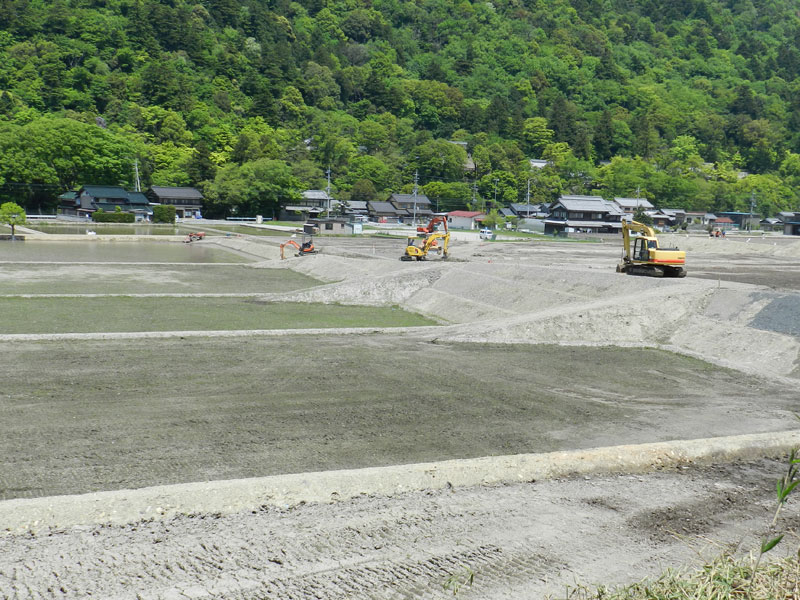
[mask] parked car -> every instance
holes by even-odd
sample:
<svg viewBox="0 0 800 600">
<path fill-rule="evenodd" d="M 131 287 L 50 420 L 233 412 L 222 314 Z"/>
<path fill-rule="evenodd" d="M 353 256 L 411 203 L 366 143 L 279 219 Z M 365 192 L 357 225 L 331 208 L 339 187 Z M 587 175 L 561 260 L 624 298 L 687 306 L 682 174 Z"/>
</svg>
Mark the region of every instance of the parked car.
<svg viewBox="0 0 800 600">
<path fill-rule="evenodd" d="M 487 228 L 482 228 L 479 233 L 480 233 L 480 239 L 491 239 L 493 235 L 493 233 L 491 229 Z"/>
</svg>

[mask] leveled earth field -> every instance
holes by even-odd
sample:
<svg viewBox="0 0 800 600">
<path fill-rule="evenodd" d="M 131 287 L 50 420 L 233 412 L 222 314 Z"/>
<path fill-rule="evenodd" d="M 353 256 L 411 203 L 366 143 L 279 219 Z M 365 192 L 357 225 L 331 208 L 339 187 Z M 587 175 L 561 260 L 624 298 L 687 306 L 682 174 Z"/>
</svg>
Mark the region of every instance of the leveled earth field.
<svg viewBox="0 0 800 600">
<path fill-rule="evenodd" d="M 800 242 L 780 236 L 716 239 L 680 236 L 663 241 L 687 250 L 689 277 L 678 281 L 615 274 L 620 240 L 554 242 L 530 239 L 491 243 L 455 233 L 449 261 L 401 262 L 402 238 L 318 238 L 319 255 L 279 260 L 279 236 L 222 235 L 189 245 L 172 238 L 127 240 L 28 236 L 24 243 L 4 243 L 0 257 L 1 428 L 0 514 L 12 515 L 27 502 L 58 506 L 58 494 L 84 494 L 90 502 L 98 491 L 372 467 L 751 434 L 774 435 L 796 427 L 794 415 L 800 408 Z M 476 586 L 459 591 L 464 598 L 503 598 L 551 592 L 576 581 L 608 583 L 638 580 L 690 555 L 671 542 L 670 531 L 731 541 L 768 514 L 768 492 L 757 491 L 781 469 L 780 463 L 761 462 L 709 471 L 666 472 L 657 476 L 589 477 L 563 483 L 521 482 L 514 486 L 355 499 L 326 506 L 288 508 L 227 516 L 209 528 L 202 512 L 161 524 L 104 527 L 77 515 L 36 538 L 10 534 L 0 542 L 0 592 L 9 598 L 98 596 L 232 598 L 291 597 L 372 598 L 453 596 L 442 584 L 449 576 L 473 572 Z M 182 567 L 167 557 L 139 566 L 135 555 L 151 535 L 165 541 Z M 89 550 L 81 540 L 86 536 L 107 536 L 108 549 Z M 267 536 L 219 532 L 267 529 Z M 790 526 L 797 513 L 787 506 L 783 514 Z M 37 569 L 17 568 L 35 555 Z M 96 564 L 99 580 L 81 565 Z M 111 590 L 109 580 L 129 582 Z"/>
</svg>

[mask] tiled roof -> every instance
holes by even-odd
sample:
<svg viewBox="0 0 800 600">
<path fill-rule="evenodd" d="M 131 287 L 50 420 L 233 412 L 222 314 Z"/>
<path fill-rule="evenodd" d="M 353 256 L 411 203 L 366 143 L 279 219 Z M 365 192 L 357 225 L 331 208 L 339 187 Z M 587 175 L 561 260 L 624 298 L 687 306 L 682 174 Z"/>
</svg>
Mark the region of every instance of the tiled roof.
<svg viewBox="0 0 800 600">
<path fill-rule="evenodd" d="M 406 204 L 412 204 L 415 202 L 413 194 L 392 194 L 390 197 L 390 201 Z M 428 197 L 422 194 L 417 194 L 416 199 L 416 205 L 430 205 L 430 201 Z"/>
<path fill-rule="evenodd" d="M 647 209 L 654 208 L 653 204 L 646 199 L 642 198 L 631 198 L 615 197 L 614 200 L 617 204 L 624 208 L 636 208 L 641 207 Z"/>
<path fill-rule="evenodd" d="M 617 204 L 607 201 L 600 197 L 590 196 L 562 196 L 555 204 L 559 203 L 569 211 L 594 212 L 603 212 L 615 215 L 621 215 L 625 213 Z"/>
<path fill-rule="evenodd" d="M 374 213 L 378 213 L 398 215 L 398 214 L 403 215 L 405 214 L 405 210 L 399 210 L 390 202 L 377 201 L 375 202 L 368 202 L 368 208 L 370 212 Z"/>
<path fill-rule="evenodd" d="M 152 193 L 162 200 L 171 198 L 190 199 L 202 200 L 203 196 L 201 192 L 192 187 L 178 187 L 152 186 L 150 189 Z"/>
<path fill-rule="evenodd" d="M 148 205 L 149 201 L 145 194 L 141 192 L 128 192 L 129 204 L 134 205 Z"/>
<path fill-rule="evenodd" d="M 128 193 L 124 188 L 117 186 L 107 186 L 85 185 L 79 190 L 88 194 L 95 198 L 117 198 L 124 199 L 127 203 Z"/>
<path fill-rule="evenodd" d="M 459 217 L 474 218 L 480 216 L 484 216 L 484 213 L 477 211 L 469 211 L 458 210 L 447 213 L 447 216 L 452 217 Z"/>
<path fill-rule="evenodd" d="M 313 200 L 322 200 L 326 201 L 330 199 L 326 191 L 322 190 L 306 190 L 302 192 L 302 196 L 306 199 Z"/>
</svg>

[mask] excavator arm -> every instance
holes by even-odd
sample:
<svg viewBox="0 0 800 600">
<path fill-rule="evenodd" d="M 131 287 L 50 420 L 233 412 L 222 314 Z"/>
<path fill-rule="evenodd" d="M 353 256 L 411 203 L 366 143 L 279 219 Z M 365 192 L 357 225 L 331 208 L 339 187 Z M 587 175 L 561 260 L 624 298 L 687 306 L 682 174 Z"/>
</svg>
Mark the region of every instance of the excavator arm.
<svg viewBox="0 0 800 600">
<path fill-rule="evenodd" d="M 436 230 L 436 226 L 440 223 L 442 223 L 444 227 L 443 227 L 445 234 L 448 231 L 447 220 L 445 216 L 434 216 L 430 221 L 427 226 L 421 226 L 417 227 L 417 232 L 425 234 L 433 234 Z"/>
</svg>

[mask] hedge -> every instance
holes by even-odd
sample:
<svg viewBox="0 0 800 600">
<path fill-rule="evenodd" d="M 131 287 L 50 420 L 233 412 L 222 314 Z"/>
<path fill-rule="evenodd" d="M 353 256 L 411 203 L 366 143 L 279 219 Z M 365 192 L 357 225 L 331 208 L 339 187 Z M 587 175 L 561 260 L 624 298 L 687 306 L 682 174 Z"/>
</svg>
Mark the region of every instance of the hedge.
<svg viewBox="0 0 800 600">
<path fill-rule="evenodd" d="M 135 216 L 133 213 L 119 212 L 105 212 L 101 210 L 92 213 L 92 219 L 94 222 L 117 223 L 131 223 L 135 222 Z"/>
</svg>

